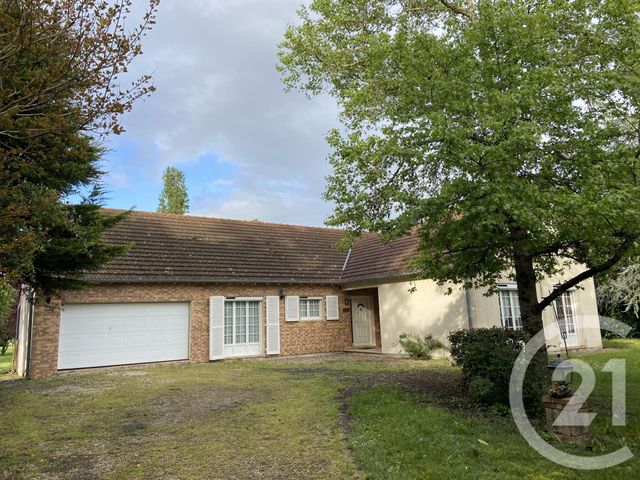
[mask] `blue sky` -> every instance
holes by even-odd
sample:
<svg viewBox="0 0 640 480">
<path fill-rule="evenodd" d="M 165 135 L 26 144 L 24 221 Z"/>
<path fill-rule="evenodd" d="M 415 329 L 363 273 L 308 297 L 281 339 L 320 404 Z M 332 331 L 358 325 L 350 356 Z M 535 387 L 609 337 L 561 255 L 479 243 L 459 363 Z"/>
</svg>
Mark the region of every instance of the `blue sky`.
<svg viewBox="0 0 640 480">
<path fill-rule="evenodd" d="M 105 177 L 107 190 L 106 201 L 108 207 L 152 211 L 156 209 L 160 192 L 162 188 L 162 180 L 158 173 L 158 168 L 163 166 L 155 161 L 161 154 L 154 145 L 143 145 L 125 136 L 114 138 L 110 149 L 105 156 L 103 166 L 107 173 Z M 226 202 L 233 190 L 238 168 L 231 162 L 222 162 L 214 151 L 179 163 L 180 169 L 184 172 L 192 206 L 196 210 L 207 207 L 211 201 L 222 203 Z"/>
<path fill-rule="evenodd" d="M 276 68 L 276 51 L 288 23 L 296 22 L 301 0 L 163 0 L 158 11 L 157 24 L 143 43 L 144 54 L 136 60 L 130 71 L 133 75 L 150 72 L 157 90 L 151 97 L 135 104 L 134 110 L 123 117 L 124 134 L 109 139 L 103 165 L 108 207 L 155 211 L 161 187 L 162 170 L 170 164 L 185 172 L 192 214 L 313 225 L 321 225 L 333 209 L 321 199 L 330 169 L 326 158 L 328 151 L 325 136 L 329 129 L 338 126 L 336 102 L 324 96 L 309 100 L 300 92 L 285 93 Z M 141 13 L 133 11 L 132 18 Z"/>
</svg>

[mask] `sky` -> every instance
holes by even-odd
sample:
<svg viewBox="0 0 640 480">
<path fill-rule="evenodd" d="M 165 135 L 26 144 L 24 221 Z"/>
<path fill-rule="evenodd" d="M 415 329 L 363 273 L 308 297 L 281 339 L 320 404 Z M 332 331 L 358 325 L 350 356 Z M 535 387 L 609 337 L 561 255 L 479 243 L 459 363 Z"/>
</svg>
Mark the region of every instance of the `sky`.
<svg viewBox="0 0 640 480">
<path fill-rule="evenodd" d="M 330 129 L 338 126 L 338 112 L 334 100 L 326 96 L 309 99 L 301 92 L 285 92 L 280 73 L 276 71 L 278 45 L 288 24 L 295 23 L 302 0 L 162 0 L 158 12 L 156 25 L 143 42 L 144 54 L 133 62 L 130 73 L 151 73 L 157 90 L 151 97 L 137 102 L 132 111 L 121 118 L 126 133 L 108 138 L 104 165 L 108 207 L 155 211 L 162 186 L 161 177 L 165 166 L 174 165 L 185 173 L 191 214 L 320 226 L 331 212 L 333 207 L 322 199 L 330 167 L 326 158 L 329 151 L 325 138 Z M 141 14 L 134 11 L 130 21 Z"/>
</svg>

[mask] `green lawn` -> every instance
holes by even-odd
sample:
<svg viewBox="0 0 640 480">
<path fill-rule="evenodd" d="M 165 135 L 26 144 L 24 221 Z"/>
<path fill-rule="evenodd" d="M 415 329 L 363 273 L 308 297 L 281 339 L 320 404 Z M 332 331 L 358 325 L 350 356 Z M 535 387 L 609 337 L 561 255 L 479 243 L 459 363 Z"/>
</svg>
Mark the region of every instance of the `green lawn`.
<svg viewBox="0 0 640 480">
<path fill-rule="evenodd" d="M 438 406 L 429 394 L 412 394 L 391 385 L 360 391 L 350 398 L 350 412 L 352 416 L 350 442 L 357 464 L 371 479 L 412 479 L 417 478 L 458 479 L 462 478 L 477 479 L 640 479 L 640 462 L 637 457 L 618 467 L 603 471 L 576 471 L 560 467 L 542 457 L 526 444 L 509 417 L 502 418 L 475 412 Z M 599 353 L 581 355 L 580 358 L 589 362 L 597 373 L 598 384 L 589 401 L 595 411 L 600 412 L 591 427 L 592 444 L 585 448 L 567 442 L 561 443 L 547 435 L 543 435 L 558 448 L 580 455 L 601 455 L 615 450 L 626 444 L 636 454 L 640 454 L 640 368 L 640 341 L 609 341 L 605 347 L 621 349 Z M 627 382 L 627 409 L 628 423 L 626 427 L 611 427 L 610 401 L 610 374 L 599 372 L 609 358 L 626 358 Z"/>
<path fill-rule="evenodd" d="M 509 479 L 636 478 L 640 465 L 636 460 L 610 471 L 591 473 L 568 471 L 545 460 L 527 446 L 508 419 L 464 409 L 459 389 L 459 373 L 445 361 L 418 362 L 365 355 L 334 355 L 291 360 L 239 361 L 200 365 L 167 365 L 111 370 L 63 376 L 41 381 L 0 382 L 0 407 L 3 413 L 0 432 L 4 447 L 0 450 L 0 478 L 126 478 L 297 479 L 345 479 L 354 478 L 391 479 Z M 627 358 L 629 427 L 608 427 L 608 416 L 602 413 L 596 420 L 590 452 L 574 446 L 570 450 L 587 455 L 608 452 L 624 442 L 635 452 L 640 452 L 637 397 L 640 392 L 640 342 L 619 344 L 625 348 L 581 357 L 599 368 L 612 356 Z M 606 412 L 609 392 L 602 381 L 592 403 Z"/>
<path fill-rule="evenodd" d="M 13 350 L 13 346 L 10 346 L 5 353 L 5 355 L 0 355 L 0 375 L 5 374 L 12 369 Z"/>
</svg>

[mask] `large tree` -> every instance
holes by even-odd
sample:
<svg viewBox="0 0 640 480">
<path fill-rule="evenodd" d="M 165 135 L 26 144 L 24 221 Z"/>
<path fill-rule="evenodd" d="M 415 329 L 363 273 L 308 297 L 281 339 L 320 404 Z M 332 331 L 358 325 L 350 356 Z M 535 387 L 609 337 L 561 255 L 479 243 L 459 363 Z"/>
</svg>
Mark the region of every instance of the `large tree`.
<svg viewBox="0 0 640 480">
<path fill-rule="evenodd" d="M 99 210 L 99 182 L 101 174 L 98 163 L 103 153 L 100 144 L 105 135 L 123 131 L 119 121 L 120 115 L 131 109 L 135 100 L 154 90 L 146 75 L 124 85 L 123 76 L 132 60 L 141 53 L 141 40 L 154 22 L 154 15 L 158 0 L 148 0 L 148 9 L 138 25 L 126 24 L 133 0 L 107 2 L 92 0 L 0 0 L 0 186 L 0 274 L 11 284 L 27 283 L 37 288 L 53 290 L 75 284 L 67 278 L 98 266 L 122 250 L 100 244 L 100 234 L 118 218 L 103 218 Z M 71 205 L 68 200 L 86 191 L 90 192 L 80 205 Z"/>
<path fill-rule="evenodd" d="M 163 174 L 163 188 L 159 200 L 157 211 L 163 213 L 184 214 L 188 212 L 189 204 L 188 193 L 185 184 L 185 180 L 184 173 L 180 170 L 172 166 L 167 166 Z"/>
<path fill-rule="evenodd" d="M 422 238 L 415 269 L 426 278 L 492 289 L 505 272 L 514 272 L 525 328 L 532 334 L 542 329 L 541 312 L 565 291 L 635 253 L 640 232 L 640 3 L 636 1 L 414 0 L 316 0 L 300 11 L 300 24 L 289 27 L 279 53 L 286 84 L 313 94 L 329 91 L 341 106 L 342 129 L 329 134 L 333 170 L 325 197 L 338 205 L 329 223 L 347 226 L 352 232 L 377 231 L 392 237 L 414 231 Z M 572 264 L 583 268 L 539 299 L 535 282 L 543 276 L 558 278 Z"/>
</svg>

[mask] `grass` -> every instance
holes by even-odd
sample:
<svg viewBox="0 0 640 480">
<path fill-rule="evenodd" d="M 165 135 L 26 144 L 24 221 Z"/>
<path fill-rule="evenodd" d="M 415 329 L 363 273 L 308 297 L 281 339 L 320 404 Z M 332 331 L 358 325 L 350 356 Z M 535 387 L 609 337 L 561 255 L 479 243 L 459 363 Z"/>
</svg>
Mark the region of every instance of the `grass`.
<svg viewBox="0 0 640 480">
<path fill-rule="evenodd" d="M 5 353 L 5 355 L 0 355 L 0 376 L 5 374 L 9 372 L 12 368 L 13 354 L 13 346 L 10 346 Z"/>
<path fill-rule="evenodd" d="M 465 410 L 445 408 L 432 402 L 428 395 L 415 395 L 389 385 L 357 392 L 350 400 L 350 412 L 352 416 L 350 442 L 356 461 L 369 479 L 410 479 L 419 478 L 458 479 L 462 478 L 485 479 L 634 479 L 639 477 L 640 462 L 635 458 L 620 466 L 602 471 L 578 471 L 566 469 L 546 460 L 535 452 L 520 435 L 509 417 L 502 418 Z M 544 433 L 547 439 L 557 447 L 578 455 L 599 455 L 613 451 L 626 444 L 634 453 L 640 453 L 640 406 L 637 401 L 640 396 L 640 341 L 609 343 L 608 348 L 623 347 L 618 350 L 584 355 L 580 358 L 591 364 L 597 374 L 597 387 L 589 401 L 594 411 L 600 412 L 590 429 L 592 440 L 588 449 L 568 442 L 562 443 Z M 610 400 L 610 374 L 600 371 L 609 358 L 625 358 L 627 367 L 627 407 L 628 423 L 626 427 L 611 427 Z"/>
<path fill-rule="evenodd" d="M 575 472 L 548 463 L 524 442 L 509 419 L 463 409 L 456 401 L 449 404 L 444 400 L 456 397 L 460 374 L 445 361 L 386 360 L 378 356 L 335 355 L 270 361 L 237 361 L 200 365 L 166 365 L 97 371 L 36 381 L 18 380 L 0 383 L 0 408 L 3 413 L 0 432 L 5 447 L 0 450 L 0 478 L 95 478 L 114 479 L 183 478 L 242 479 L 346 479 L 353 478 L 390 479 L 498 479 L 539 480 L 636 478 L 640 465 L 635 459 L 624 465 L 604 472 Z M 640 395 L 640 342 L 618 343 L 619 349 L 581 356 L 599 370 L 610 357 L 627 359 L 629 426 L 610 428 L 610 414 L 599 414 L 593 427 L 591 452 L 577 446 L 560 445 L 571 452 L 590 455 L 612 451 L 624 442 L 635 452 L 640 452 L 639 407 L 633 401 Z M 607 412 L 610 398 L 606 374 L 599 374 L 598 388 L 590 401 L 600 412 Z"/>
<path fill-rule="evenodd" d="M 337 386 L 327 378 L 302 377 L 262 368 L 260 363 L 227 362 L 223 364 L 158 366 L 61 377 L 40 381 L 13 381 L 0 385 L 0 408 L 3 413 L 0 431 L 5 447 L 0 452 L 0 478 L 206 478 L 229 479 L 262 478 L 278 479 L 303 478 L 352 478 L 353 466 L 343 444 L 339 423 L 339 406 L 334 400 Z"/>
</svg>

